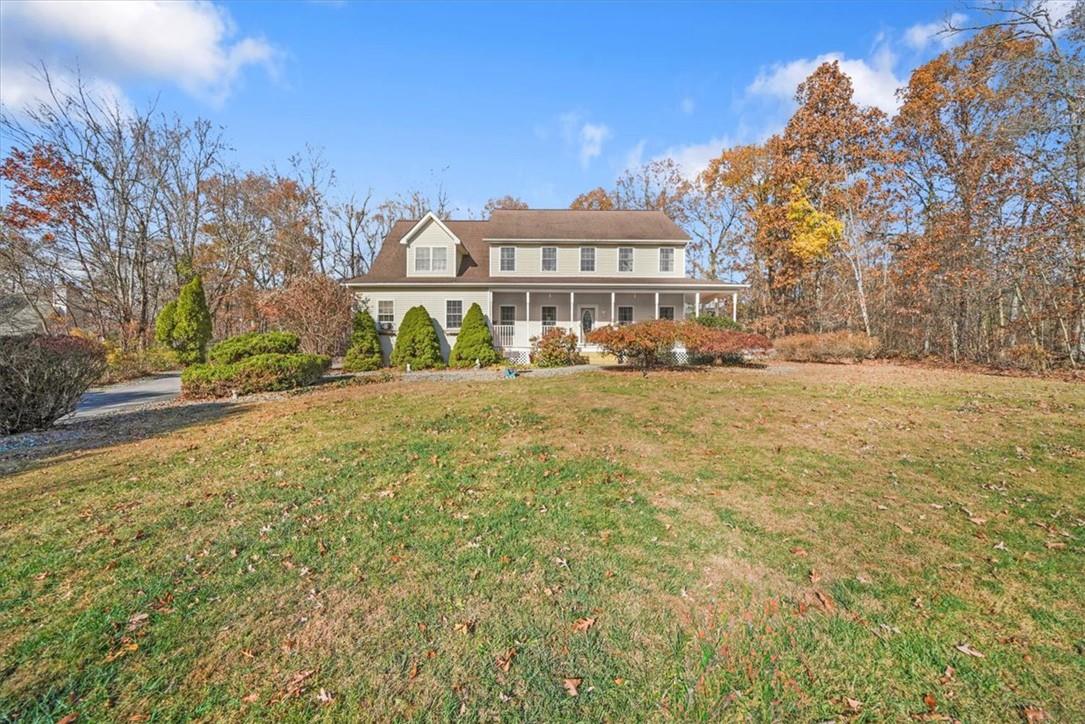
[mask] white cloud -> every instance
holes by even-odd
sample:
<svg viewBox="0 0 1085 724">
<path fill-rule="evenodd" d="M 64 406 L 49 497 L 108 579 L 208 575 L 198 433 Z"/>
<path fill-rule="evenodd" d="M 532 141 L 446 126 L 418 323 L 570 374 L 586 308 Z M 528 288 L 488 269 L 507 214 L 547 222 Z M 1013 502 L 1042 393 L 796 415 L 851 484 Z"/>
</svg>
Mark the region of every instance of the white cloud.
<svg viewBox="0 0 1085 724">
<path fill-rule="evenodd" d="M 78 65 L 84 74 L 111 83 L 127 78 L 145 78 L 175 84 L 191 95 L 219 104 L 227 98 L 245 68 L 258 65 L 273 73 L 278 53 L 265 39 L 249 36 L 237 37 L 237 29 L 228 11 L 209 2 L 193 0 L 132 2 L 59 2 L 55 0 L 20 2 L 4 1 L 2 72 L 5 79 L 2 98 L 5 105 L 26 98 L 27 86 L 17 83 L 14 90 L 8 89 L 8 77 L 19 79 L 19 67 L 44 59 L 52 67 Z"/>
<path fill-rule="evenodd" d="M 726 148 L 730 147 L 734 143 L 732 139 L 724 137 L 715 137 L 704 143 L 674 146 L 667 149 L 655 159 L 670 158 L 676 162 L 685 178 L 692 180 L 707 167 L 709 161 L 718 156 Z"/>
<path fill-rule="evenodd" d="M 612 135 L 610 129 L 604 124 L 585 123 L 581 128 L 579 136 L 580 142 L 580 150 L 579 154 L 581 165 L 586 168 L 593 158 L 597 157 L 601 154 L 603 145 Z"/>
<path fill-rule="evenodd" d="M 642 139 L 632 148 L 628 152 L 625 159 L 625 169 L 633 169 L 639 167 L 643 164 L 643 156 L 646 144 L 646 140 Z"/>
<path fill-rule="evenodd" d="M 695 102 L 693 98 L 689 97 L 684 97 L 680 104 L 680 109 L 682 113 L 689 115 L 693 113 L 695 109 Z"/>
<path fill-rule="evenodd" d="M 922 51 L 931 46 L 944 50 L 960 42 L 964 39 L 958 34 L 945 33 L 947 24 L 945 20 L 926 23 L 919 23 L 911 26 L 905 30 L 903 37 L 904 43 L 916 51 Z M 948 19 L 953 26 L 960 26 L 967 20 L 967 16 L 961 13 L 953 13 Z"/>
<path fill-rule="evenodd" d="M 748 95 L 766 97 L 787 102 L 791 101 L 799 84 L 808 77 L 823 63 L 837 61 L 842 71 L 850 77 L 853 85 L 855 101 L 861 105 L 875 106 L 890 114 L 895 113 L 899 104 L 895 91 L 905 83 L 894 74 L 895 56 L 887 43 L 883 41 L 876 44 L 874 52 L 869 60 L 847 58 L 841 52 L 831 52 L 807 59 L 799 59 L 784 63 L 778 63 L 760 71 L 756 78 L 746 89 Z"/>
</svg>

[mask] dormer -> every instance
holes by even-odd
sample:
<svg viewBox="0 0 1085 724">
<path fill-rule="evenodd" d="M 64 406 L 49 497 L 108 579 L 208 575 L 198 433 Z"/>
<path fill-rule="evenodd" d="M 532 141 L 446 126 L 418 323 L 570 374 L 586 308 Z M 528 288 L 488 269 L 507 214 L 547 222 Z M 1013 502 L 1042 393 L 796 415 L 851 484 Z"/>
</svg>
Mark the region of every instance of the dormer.
<svg viewBox="0 0 1085 724">
<path fill-rule="evenodd" d="M 460 263 L 464 248 L 459 238 L 434 214 L 429 212 L 404 234 L 399 243 L 406 247 L 406 276 L 411 277 L 426 277 L 451 278 L 456 276 Z"/>
</svg>

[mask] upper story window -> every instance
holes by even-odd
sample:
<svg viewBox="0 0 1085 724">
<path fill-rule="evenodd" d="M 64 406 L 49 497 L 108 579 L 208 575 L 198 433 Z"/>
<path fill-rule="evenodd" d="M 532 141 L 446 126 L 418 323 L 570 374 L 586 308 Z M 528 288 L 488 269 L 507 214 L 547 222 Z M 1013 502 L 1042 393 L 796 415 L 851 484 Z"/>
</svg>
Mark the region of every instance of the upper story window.
<svg viewBox="0 0 1085 724">
<path fill-rule="evenodd" d="M 633 272 L 633 248 L 619 248 L 618 253 L 618 272 Z"/>
<path fill-rule="evenodd" d="M 415 272 L 438 272 L 447 271 L 448 265 L 448 251 L 447 247 L 418 247 L 415 251 Z"/>
<path fill-rule="evenodd" d="M 500 271 L 505 272 L 512 272 L 516 270 L 516 251 L 515 247 L 502 247 L 500 250 Z"/>
<path fill-rule="evenodd" d="M 445 329 L 458 329 L 461 327 L 463 314 L 463 304 L 462 300 L 446 300 L 446 312 Z"/>
<path fill-rule="evenodd" d="M 545 272 L 553 272 L 557 271 L 557 247 L 542 247 L 541 252 L 541 270 Z"/>
<path fill-rule="evenodd" d="M 670 273 L 674 271 L 674 259 L 675 253 L 673 248 L 664 247 L 659 249 L 659 271 L 663 273 Z"/>
<path fill-rule="evenodd" d="M 580 252 L 580 272 L 594 272 L 596 268 L 595 249 L 594 247 L 581 247 Z"/>
</svg>

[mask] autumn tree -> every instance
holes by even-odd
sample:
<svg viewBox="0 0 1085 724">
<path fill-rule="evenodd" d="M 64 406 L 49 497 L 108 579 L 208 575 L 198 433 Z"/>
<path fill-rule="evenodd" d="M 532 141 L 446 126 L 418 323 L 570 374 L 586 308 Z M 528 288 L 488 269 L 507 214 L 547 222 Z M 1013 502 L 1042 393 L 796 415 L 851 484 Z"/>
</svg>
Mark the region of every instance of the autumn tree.
<svg viewBox="0 0 1085 724">
<path fill-rule="evenodd" d="M 494 210 L 524 210 L 529 208 L 528 204 L 521 199 L 511 195 L 504 196 L 490 199 L 484 204 L 483 213 L 485 217 L 489 218 Z"/>
<path fill-rule="evenodd" d="M 598 187 L 576 197 L 570 204 L 570 209 L 579 210 L 611 210 L 615 208 L 615 202 L 608 192 L 603 187 Z"/>
</svg>

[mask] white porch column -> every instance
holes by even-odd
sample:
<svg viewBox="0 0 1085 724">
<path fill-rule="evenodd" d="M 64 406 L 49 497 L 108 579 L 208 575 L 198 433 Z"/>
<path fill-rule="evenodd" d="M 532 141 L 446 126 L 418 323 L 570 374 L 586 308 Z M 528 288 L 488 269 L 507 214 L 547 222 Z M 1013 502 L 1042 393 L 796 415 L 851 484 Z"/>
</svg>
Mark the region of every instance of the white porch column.
<svg viewBox="0 0 1085 724">
<path fill-rule="evenodd" d="M 613 290 L 611 294 L 610 315 L 609 319 L 612 326 L 615 324 L 615 311 L 616 295 Z"/>
<path fill-rule="evenodd" d="M 531 298 L 530 291 L 526 291 L 525 310 L 525 321 L 530 322 L 530 302 Z"/>
<path fill-rule="evenodd" d="M 737 322 L 737 292 L 732 292 L 732 321 Z"/>
<path fill-rule="evenodd" d="M 572 330 L 579 338 L 579 328 L 575 314 L 574 297 L 574 291 L 569 291 L 569 321 L 572 326 Z"/>
<path fill-rule="evenodd" d="M 659 292 L 657 291 L 654 295 L 654 305 L 655 303 L 654 317 L 657 321 L 659 318 Z"/>
<path fill-rule="evenodd" d="M 695 316 L 700 316 L 700 292 L 695 292 Z"/>
</svg>

